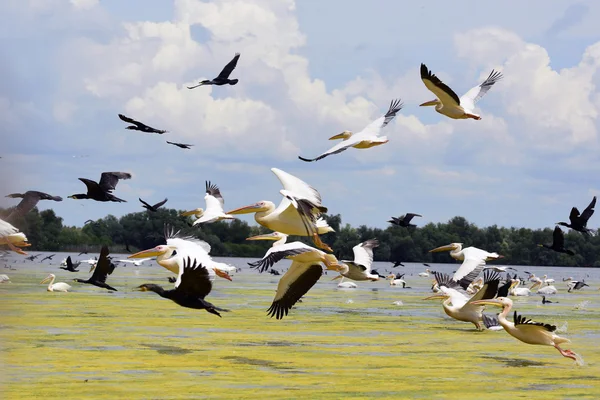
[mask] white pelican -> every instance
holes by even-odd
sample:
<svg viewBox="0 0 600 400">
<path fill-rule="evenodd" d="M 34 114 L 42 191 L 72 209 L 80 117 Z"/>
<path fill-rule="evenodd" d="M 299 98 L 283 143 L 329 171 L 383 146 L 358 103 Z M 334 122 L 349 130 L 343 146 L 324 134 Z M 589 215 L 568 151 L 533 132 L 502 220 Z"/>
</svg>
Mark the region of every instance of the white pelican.
<svg viewBox="0 0 600 400">
<path fill-rule="evenodd" d="M 426 272 L 420 272 L 418 275 L 418 276 L 428 278 L 431 272 L 428 268 L 424 271 Z"/>
<path fill-rule="evenodd" d="M 10 282 L 10 278 L 6 275 L 4 274 L 0 274 L 0 283 L 6 283 Z"/>
<path fill-rule="evenodd" d="M 0 245 L 6 244 L 11 250 L 23 255 L 27 255 L 28 254 L 18 247 L 16 246 L 25 247 L 30 246 L 27 238 L 25 234 L 21 232 L 15 227 L 9 223 L 1 219 L 0 220 Z"/>
<path fill-rule="evenodd" d="M 543 282 L 548 285 L 555 282 L 555 279 L 551 278 L 548 278 L 548 275 L 545 274 L 542 278 Z"/>
<path fill-rule="evenodd" d="M 140 266 L 141 266 L 143 262 L 147 261 L 152 259 L 152 257 L 147 257 L 149 258 L 138 259 L 140 260 L 134 260 L 122 259 L 118 260 L 118 262 L 129 263 L 139 267 Z"/>
<path fill-rule="evenodd" d="M 213 279 L 215 274 L 220 277 L 225 279 L 232 280 L 228 273 L 220 268 L 226 264 L 215 262 L 209 255 L 211 248 L 209 244 L 193 237 L 185 237 L 179 236 L 179 231 L 175 232 L 171 227 L 165 225 L 165 232 L 166 245 L 162 245 L 130 255 L 128 258 L 137 258 L 156 257 L 156 262 L 163 267 L 178 275 L 183 262 L 181 254 L 185 253 L 192 256 L 200 262 L 209 272 L 210 277 Z M 173 256 L 175 250 L 177 254 Z"/>
<path fill-rule="evenodd" d="M 509 294 L 512 296 L 528 296 L 531 294 L 531 290 L 528 288 L 519 288 L 520 283 L 521 283 L 519 279 L 511 279 L 512 284 L 509 290 Z"/>
<path fill-rule="evenodd" d="M 368 280 L 375 281 L 379 280 L 380 276 L 376 271 L 372 271 L 373 255 L 373 248 L 378 247 L 380 243 L 375 239 L 369 239 L 353 247 L 354 260 L 340 260 L 340 275 L 332 279 L 339 279 L 343 277 L 357 281 L 363 281 Z"/>
<path fill-rule="evenodd" d="M 385 127 L 396 116 L 397 112 L 401 110 L 403 105 L 399 99 L 391 101 L 390 106 L 386 114 L 378 118 L 365 127 L 362 131 L 354 134 L 349 131 L 345 131 L 328 139 L 330 140 L 343 139 L 343 141 L 332 147 L 324 153 L 313 159 L 309 159 L 298 156 L 300 160 L 307 162 L 317 161 L 333 154 L 337 154 L 342 152 L 349 148 L 353 147 L 359 149 L 365 149 L 384 144 L 389 141 L 386 136 L 379 136 L 381 129 Z"/>
<path fill-rule="evenodd" d="M 530 288 L 531 291 L 540 294 L 546 295 L 555 294 L 557 293 L 557 289 L 556 287 L 552 285 L 544 286 L 542 288 L 542 283 L 534 283 Z"/>
<path fill-rule="evenodd" d="M 555 334 L 556 326 L 532 321 L 532 320 L 518 315 L 516 311 L 514 312 L 513 323 L 508 321 L 507 318 L 513 304 L 511 299 L 504 297 L 500 297 L 496 299 L 488 299 L 476 301 L 473 304 L 482 305 L 491 305 L 504 308 L 498 316 L 499 323 L 510 335 L 525 343 L 535 345 L 547 345 L 555 347 L 563 356 L 576 360 L 580 357 L 571 350 L 564 350 L 560 348 L 560 344 L 565 343 L 570 343 L 569 339 L 563 338 Z"/>
<path fill-rule="evenodd" d="M 435 106 L 435 110 L 439 113 L 453 119 L 465 119 L 472 118 L 476 120 L 481 120 L 480 116 L 474 113 L 475 103 L 480 100 L 495 83 L 503 77 L 501 73 L 493 70 L 485 81 L 479 85 L 469 90 L 466 94 L 459 98 L 457 94 L 449 87 L 445 84 L 424 65 L 426 64 L 421 64 L 420 72 L 422 80 L 427 88 L 436 95 L 437 99 L 423 103 L 419 106 Z"/>
<path fill-rule="evenodd" d="M 462 248 L 462 243 L 451 243 L 451 244 L 430 250 L 429 252 L 433 252 L 450 251 L 450 256 L 457 260 L 463 260 L 463 262 L 453 275 L 453 279 L 460 282 L 461 286 L 465 288 L 478 276 L 485 266 L 485 262 L 494 259 L 502 258 L 502 256 L 496 253 L 490 253 L 475 247 Z"/>
<path fill-rule="evenodd" d="M 406 282 L 402 279 L 405 274 L 401 274 L 399 273 L 396 275 L 392 274 L 387 277 L 386 279 L 390 281 L 390 286 L 395 286 L 402 285 L 403 288 L 411 288 L 406 286 Z"/>
<path fill-rule="evenodd" d="M 71 289 L 71 286 L 66 283 L 62 282 L 60 282 L 54 283 L 55 279 L 55 275 L 53 274 L 49 274 L 46 278 L 41 281 L 40 284 L 44 283 L 49 282 L 47 289 L 47 291 L 51 292 L 55 291 L 60 292 L 69 292 L 67 291 Z"/>
<path fill-rule="evenodd" d="M 462 289 L 458 282 L 452 279 L 446 274 L 434 273 L 435 277 L 441 292 L 427 298 L 424 300 L 444 299 L 442 305 L 446 314 L 452 318 L 460 321 L 473 323 L 479 331 L 483 331 L 482 318 L 483 307 L 474 304 L 476 300 L 495 298 L 498 292 L 500 277 L 495 271 L 486 271 L 484 274 L 484 283 L 482 287 L 474 296 L 469 299 L 462 291 Z"/>
<path fill-rule="evenodd" d="M 357 288 L 357 285 L 353 282 L 343 282 L 344 278 L 343 276 L 337 286 L 338 288 L 342 288 L 351 289 Z"/>
<path fill-rule="evenodd" d="M 531 282 L 535 284 L 543 284 L 543 280 L 539 277 L 535 276 L 535 274 L 530 274 L 529 278 L 527 279 Z"/>
<path fill-rule="evenodd" d="M 205 181 L 206 189 L 206 193 L 204 198 L 206 203 L 206 208 L 192 224 L 195 225 L 205 223 L 211 223 L 226 219 L 236 219 L 236 217 L 226 214 L 223 211 L 224 200 L 218 187 L 209 181 Z M 199 212 L 198 211 L 203 209 L 196 209 L 180 214 L 183 216 L 194 215 L 198 216 Z"/>
<path fill-rule="evenodd" d="M 321 213 L 327 212 L 327 208 L 322 206 L 321 197 L 317 190 L 296 177 L 276 168 L 270 170 L 277 176 L 284 188 L 280 192 L 284 197 L 277 208 L 271 201 L 262 201 L 227 212 L 232 215 L 238 214 L 255 213 L 255 219 L 257 223 L 270 229 L 290 235 L 307 236 L 312 237 L 314 243 L 320 248 L 332 252 L 331 248 L 320 240 L 319 235 L 334 231 L 326 221 L 319 217 Z"/>
</svg>

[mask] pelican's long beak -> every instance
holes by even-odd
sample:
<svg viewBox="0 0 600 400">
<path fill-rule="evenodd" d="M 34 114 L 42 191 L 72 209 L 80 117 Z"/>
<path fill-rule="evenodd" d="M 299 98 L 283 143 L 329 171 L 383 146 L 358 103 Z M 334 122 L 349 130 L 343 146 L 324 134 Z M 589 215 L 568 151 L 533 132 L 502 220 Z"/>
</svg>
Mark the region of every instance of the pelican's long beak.
<svg viewBox="0 0 600 400">
<path fill-rule="evenodd" d="M 333 278 L 332 277 L 332 281 L 343 278 L 343 275 L 339 275 Z"/>
<path fill-rule="evenodd" d="M 436 252 L 449 251 L 454 250 L 455 247 L 451 245 L 444 245 L 446 246 L 441 246 L 436 248 L 429 251 L 431 253 Z"/>
<path fill-rule="evenodd" d="M 52 277 L 48 276 L 47 277 L 43 279 L 40 283 L 41 284 L 47 283 L 50 279 Z"/>
<path fill-rule="evenodd" d="M 203 214 L 204 210 L 202 208 L 198 208 L 193 210 L 184 212 L 179 215 L 183 216 L 187 216 Z"/>
<path fill-rule="evenodd" d="M 262 209 L 261 205 L 258 203 L 254 203 L 256 204 L 249 205 L 242 207 L 226 212 L 226 214 L 235 215 L 240 214 L 244 214 L 253 213 L 258 211 Z"/>
<path fill-rule="evenodd" d="M 140 258 L 157 257 L 162 255 L 166 253 L 156 250 L 156 248 L 151 248 L 153 249 L 144 250 L 137 253 L 131 255 L 126 258 Z"/>
<path fill-rule="evenodd" d="M 222 278 L 226 279 L 230 281 L 232 281 L 232 277 L 226 272 L 215 268 L 214 270 L 216 275 Z"/>
<path fill-rule="evenodd" d="M 444 294 L 440 294 L 438 293 L 423 299 L 424 300 L 433 300 L 442 299 L 446 299 L 450 296 L 448 296 Z"/>
<path fill-rule="evenodd" d="M 428 101 L 426 102 L 419 105 L 421 106 L 433 106 L 437 105 L 439 101 L 437 99 L 435 100 Z"/>
<path fill-rule="evenodd" d="M 276 232 L 272 232 L 268 234 L 266 234 L 258 235 L 246 238 L 246 240 L 276 240 L 280 239 L 278 236 Z"/>
<path fill-rule="evenodd" d="M 471 302 L 472 305 L 490 305 L 494 306 L 503 307 L 503 304 L 499 301 L 496 299 L 488 299 L 484 300 L 479 300 Z"/>
<path fill-rule="evenodd" d="M 340 133 L 329 138 L 329 140 L 331 140 L 344 139 L 348 137 L 348 132 L 344 131 L 345 132 Z"/>
</svg>

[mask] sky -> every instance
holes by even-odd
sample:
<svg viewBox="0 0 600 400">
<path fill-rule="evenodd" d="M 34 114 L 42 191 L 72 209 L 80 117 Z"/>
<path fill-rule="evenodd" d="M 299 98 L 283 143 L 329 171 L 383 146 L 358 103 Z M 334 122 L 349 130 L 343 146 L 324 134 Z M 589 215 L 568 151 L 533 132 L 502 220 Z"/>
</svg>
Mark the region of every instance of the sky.
<svg viewBox="0 0 600 400">
<path fill-rule="evenodd" d="M 264 200 L 279 202 L 281 185 L 269 168 L 276 167 L 294 175 L 318 189 L 330 214 L 341 214 L 344 223 L 384 228 L 389 217 L 411 212 L 423 215 L 415 223 L 442 222 L 459 215 L 482 227 L 491 225 L 542 228 L 567 219 L 572 205 L 583 209 L 600 192 L 600 1 L 507 1 L 494 3 L 466 0 L 456 3 L 437 0 L 425 2 L 317 0 L 214 0 L 7 0 L 0 3 L 0 121 L 2 125 L 0 194 L 37 190 L 64 197 L 64 202 L 39 202 L 39 209 L 53 208 L 67 225 L 82 226 L 85 220 L 142 211 L 138 196 L 152 204 L 168 197 L 167 207 L 182 209 L 204 207 L 205 180 L 219 185 L 227 210 Z M 493 68 L 505 75 L 476 106 L 482 120 L 452 120 L 420 104 L 434 98 L 420 80 L 419 67 L 422 62 L 460 95 L 484 80 Z M 392 98 L 401 98 L 405 106 L 382 132 L 390 143 L 365 150 L 351 149 L 313 163 L 303 163 L 296 157 L 316 157 L 335 143 L 326 139 L 347 129 L 356 132 L 386 112 Z M 78 177 L 98 180 L 103 171 L 129 171 L 134 178 L 119 183 L 114 194 L 128 201 L 120 204 L 68 199 L 68 195 L 86 191 Z M 216 76 L 237 51 L 242 54 L 232 77 L 241 80 L 236 86 L 204 86 L 190 91 L 185 87 Z M 119 112 L 170 133 L 157 135 L 125 130 Z M 165 140 L 194 144 L 191 151 L 166 144 Z M 17 201 L 0 195 L 0 208 L 16 205 Z M 591 218 L 590 227 L 600 226 L 600 215 Z M 251 215 L 240 217 L 254 224 Z"/>
</svg>

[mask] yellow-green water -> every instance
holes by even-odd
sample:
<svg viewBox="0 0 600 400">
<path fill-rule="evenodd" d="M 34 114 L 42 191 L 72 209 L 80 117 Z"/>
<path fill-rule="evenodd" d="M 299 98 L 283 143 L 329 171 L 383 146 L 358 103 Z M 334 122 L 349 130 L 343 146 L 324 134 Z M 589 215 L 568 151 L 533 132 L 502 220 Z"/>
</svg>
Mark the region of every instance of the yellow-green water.
<svg viewBox="0 0 600 400">
<path fill-rule="evenodd" d="M 338 290 L 326 275 L 281 322 L 266 316 L 278 277 L 246 271 L 234 277 L 234 282 L 218 280 L 208 300 L 221 307 L 233 310 L 219 318 L 204 311 L 185 309 L 152 293 L 131 291 L 133 287 L 149 281 L 169 287 L 166 271 L 154 265 L 138 269 L 119 267 L 107 281 L 120 290 L 114 294 L 91 286 L 70 282 L 75 277 L 88 277 L 87 271 L 73 275 L 54 266 L 34 269 L 20 263 L 17 271 L 0 270 L 11 277 L 12 283 L 0 285 L 3 398 L 119 399 L 268 398 L 421 398 L 432 399 L 527 398 L 600 398 L 600 339 L 598 302 L 600 293 L 595 286 L 569 295 L 559 281 L 559 304 L 542 306 L 538 296 L 515 300 L 515 308 L 526 316 L 545 322 L 569 325 L 564 335 L 573 341 L 568 347 L 583 356 L 586 365 L 579 367 L 550 347 L 525 345 L 503 332 L 476 332 L 470 324 L 447 319 L 439 302 L 421 300 L 429 294 L 430 280 L 414 277 L 408 279 L 413 289 L 390 288 L 387 282 L 361 283 L 356 291 Z M 73 293 L 48 293 L 38 282 L 53 271 L 58 279 L 73 285 Z M 586 308 L 574 310 L 575 305 L 588 300 Z M 391 304 L 402 299 L 403 306 Z"/>
</svg>

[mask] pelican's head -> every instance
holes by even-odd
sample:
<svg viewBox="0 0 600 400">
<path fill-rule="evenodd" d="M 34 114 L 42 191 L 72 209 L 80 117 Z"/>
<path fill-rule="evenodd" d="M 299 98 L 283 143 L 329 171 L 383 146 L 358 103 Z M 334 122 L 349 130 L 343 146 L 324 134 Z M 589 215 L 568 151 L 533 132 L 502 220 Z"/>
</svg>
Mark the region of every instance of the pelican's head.
<svg viewBox="0 0 600 400">
<path fill-rule="evenodd" d="M 273 203 L 269 201 L 260 201 L 260 202 L 235 209 L 231 211 L 226 212 L 226 214 L 234 215 L 243 214 L 262 212 L 266 212 L 274 207 Z"/>
<path fill-rule="evenodd" d="M 128 258 L 137 258 L 158 257 L 164 255 L 177 249 L 174 248 L 174 247 L 166 245 L 160 245 L 153 248 L 146 250 L 141 251 L 137 253 L 128 256 Z"/>
<path fill-rule="evenodd" d="M 276 241 L 284 239 L 287 239 L 288 235 L 280 232 L 271 232 L 271 233 L 259 235 L 254 236 L 246 238 L 246 240 L 271 240 Z"/>
<path fill-rule="evenodd" d="M 189 216 L 194 215 L 199 218 L 200 217 L 204 214 L 204 210 L 201 208 L 196 208 L 196 209 L 189 211 L 184 212 L 179 215 L 184 216 Z"/>
<path fill-rule="evenodd" d="M 437 252 L 448 251 L 452 251 L 461 250 L 462 248 L 463 243 L 451 243 L 451 244 L 443 246 L 438 247 L 429 251 L 430 253 Z"/>
<path fill-rule="evenodd" d="M 347 130 L 346 130 L 342 132 L 329 138 L 329 140 L 346 139 L 350 138 L 352 136 L 352 132 Z"/>
<path fill-rule="evenodd" d="M 499 297 L 495 299 L 493 299 L 479 300 L 471 302 L 472 305 L 490 305 L 499 307 L 504 308 L 512 306 L 512 300 L 506 297 Z"/>
<path fill-rule="evenodd" d="M 441 102 L 437 99 L 429 101 L 420 104 L 420 106 L 437 106 Z"/>
<path fill-rule="evenodd" d="M 42 284 L 46 283 L 55 278 L 55 275 L 54 274 L 50 274 L 39 283 Z"/>
</svg>

